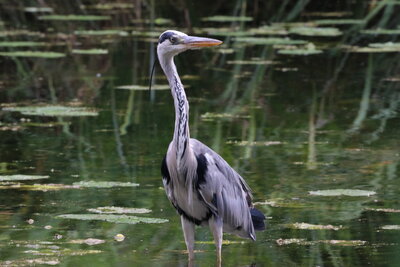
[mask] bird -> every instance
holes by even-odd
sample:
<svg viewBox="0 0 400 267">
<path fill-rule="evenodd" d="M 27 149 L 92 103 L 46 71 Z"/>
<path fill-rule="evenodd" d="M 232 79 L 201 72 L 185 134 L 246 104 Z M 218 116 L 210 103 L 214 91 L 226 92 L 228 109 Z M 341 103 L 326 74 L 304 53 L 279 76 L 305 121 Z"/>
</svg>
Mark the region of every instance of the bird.
<svg viewBox="0 0 400 267">
<path fill-rule="evenodd" d="M 174 102 L 175 112 L 175 124 L 173 136 L 161 165 L 162 180 L 167 197 L 180 215 L 184 238 L 186 243 L 189 261 L 194 261 L 195 225 L 208 226 L 213 235 L 217 256 L 217 261 L 221 263 L 221 249 L 223 238 L 223 232 L 231 233 L 243 238 L 248 238 L 255 241 L 256 237 L 255 230 L 265 230 L 265 217 L 263 213 L 253 207 L 251 190 L 243 178 L 218 154 L 206 145 L 194 138 L 190 138 L 189 127 L 189 105 L 184 88 L 174 63 L 174 57 L 184 51 L 220 45 L 222 41 L 215 39 L 193 36 L 174 30 L 167 30 L 160 35 L 157 46 L 157 54 L 160 65 L 166 75 Z"/>
</svg>

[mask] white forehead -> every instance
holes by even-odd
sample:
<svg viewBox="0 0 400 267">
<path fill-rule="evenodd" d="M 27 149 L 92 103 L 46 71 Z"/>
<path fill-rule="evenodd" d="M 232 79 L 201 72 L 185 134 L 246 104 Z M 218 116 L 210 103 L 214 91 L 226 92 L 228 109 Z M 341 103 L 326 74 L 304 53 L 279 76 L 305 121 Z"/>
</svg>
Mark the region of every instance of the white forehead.
<svg viewBox="0 0 400 267">
<path fill-rule="evenodd" d="M 188 35 L 184 33 L 176 30 L 167 30 L 163 32 L 160 36 L 160 37 L 164 34 L 169 33 L 169 32 L 175 35 L 186 36 Z"/>
</svg>

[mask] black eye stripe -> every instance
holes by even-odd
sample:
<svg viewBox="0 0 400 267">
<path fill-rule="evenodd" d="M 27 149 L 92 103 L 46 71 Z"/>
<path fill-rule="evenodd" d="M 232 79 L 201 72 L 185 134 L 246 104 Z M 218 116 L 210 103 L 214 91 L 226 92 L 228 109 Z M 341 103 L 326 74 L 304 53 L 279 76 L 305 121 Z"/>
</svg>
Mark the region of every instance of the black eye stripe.
<svg viewBox="0 0 400 267">
<path fill-rule="evenodd" d="M 173 32 L 166 32 L 160 36 L 158 44 L 159 42 L 159 44 L 163 43 L 166 39 L 168 39 L 176 33 Z"/>
</svg>

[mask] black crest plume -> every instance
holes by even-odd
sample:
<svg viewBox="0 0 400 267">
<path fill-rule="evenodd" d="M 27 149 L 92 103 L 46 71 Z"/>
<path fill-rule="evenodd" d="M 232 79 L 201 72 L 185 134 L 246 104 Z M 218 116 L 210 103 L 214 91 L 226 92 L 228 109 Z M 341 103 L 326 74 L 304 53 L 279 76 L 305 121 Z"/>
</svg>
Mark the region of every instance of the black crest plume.
<svg viewBox="0 0 400 267">
<path fill-rule="evenodd" d="M 153 75 L 154 73 L 157 60 L 157 57 L 154 61 L 151 72 L 150 76 L 149 85 L 149 91 L 150 93 L 151 89 L 153 79 Z"/>
</svg>

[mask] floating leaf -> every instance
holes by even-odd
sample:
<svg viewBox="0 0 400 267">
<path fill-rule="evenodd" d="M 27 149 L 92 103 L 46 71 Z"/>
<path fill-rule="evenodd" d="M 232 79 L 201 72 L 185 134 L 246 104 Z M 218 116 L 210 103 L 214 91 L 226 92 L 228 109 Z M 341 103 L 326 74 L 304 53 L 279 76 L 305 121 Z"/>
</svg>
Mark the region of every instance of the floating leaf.
<svg viewBox="0 0 400 267">
<path fill-rule="evenodd" d="M 85 107 L 59 106 L 61 105 L 50 105 L 48 106 L 35 106 L 13 107 L 7 107 L 3 108 L 4 111 L 19 112 L 25 115 L 38 116 L 46 116 L 53 117 L 57 116 L 57 117 L 61 116 L 66 117 L 97 116 L 98 112 L 92 109 Z"/>
<path fill-rule="evenodd" d="M 380 28 L 376 29 L 365 30 L 359 31 L 364 34 L 379 35 L 396 35 L 400 34 L 400 29 L 383 29 Z"/>
<path fill-rule="evenodd" d="M 269 25 L 267 26 L 263 26 L 258 28 L 252 29 L 250 29 L 250 32 L 255 34 L 272 35 L 287 35 L 290 33 L 281 25 L 275 25 L 269 26 Z"/>
<path fill-rule="evenodd" d="M 400 213 L 400 210 L 399 209 L 383 208 L 366 208 L 366 210 L 371 211 L 381 212 L 392 213 Z"/>
<path fill-rule="evenodd" d="M 131 208 L 119 207 L 109 206 L 107 207 L 100 207 L 96 208 L 88 209 L 89 212 L 104 214 L 138 214 L 149 213 L 152 211 L 151 210 L 144 208 Z"/>
<path fill-rule="evenodd" d="M 309 191 L 310 196 L 311 195 L 320 196 L 371 196 L 376 194 L 376 192 L 372 191 L 361 190 L 355 189 L 330 189 L 332 190 L 327 190 Z"/>
<path fill-rule="evenodd" d="M 298 47 L 287 47 L 283 49 L 278 50 L 278 54 L 291 55 L 299 55 L 304 56 L 318 54 L 322 53 L 322 51 L 317 49 L 313 43 L 308 43 L 308 44 L 300 48 Z"/>
<path fill-rule="evenodd" d="M 311 55 L 320 54 L 324 51 L 315 49 L 314 50 L 304 49 L 280 49 L 279 51 L 278 49 L 278 54 L 287 55 L 295 55 L 304 56 Z"/>
<path fill-rule="evenodd" d="M 325 244 L 341 246 L 361 246 L 367 244 L 367 242 L 362 240 L 318 240 L 308 241 L 305 239 L 298 239 L 294 238 L 290 239 L 283 239 L 281 238 L 276 240 L 277 245 L 288 245 L 292 244 L 303 245 L 313 245 L 321 243 Z"/>
<path fill-rule="evenodd" d="M 250 141 L 252 142 L 246 141 L 228 141 L 225 143 L 229 144 L 233 144 L 239 146 L 264 146 L 279 145 L 286 144 L 285 142 L 277 141 Z"/>
<path fill-rule="evenodd" d="M 308 242 L 304 239 L 290 238 L 292 239 L 283 239 L 281 238 L 276 240 L 276 243 L 281 246 L 284 245 L 297 244 L 301 245 L 302 244 L 304 244 Z"/>
<path fill-rule="evenodd" d="M 338 36 L 342 35 L 342 33 L 339 29 L 331 27 L 295 27 L 290 29 L 290 33 L 305 36 L 318 36 L 331 37 Z"/>
<path fill-rule="evenodd" d="M 94 245 L 102 244 L 106 242 L 105 240 L 92 238 L 86 238 L 88 239 L 83 239 L 73 240 L 69 241 L 69 243 L 74 244 L 86 244 L 91 246 Z"/>
<path fill-rule="evenodd" d="M 31 185 L 18 183 L 13 183 L 15 184 L 0 184 L 0 189 L 15 189 L 31 191 L 45 191 L 43 192 L 52 191 L 56 191 L 66 189 L 79 189 L 80 187 L 75 185 L 55 184 L 35 184 Z"/>
<path fill-rule="evenodd" d="M 227 64 L 242 65 L 268 65 L 277 64 L 276 62 L 268 60 L 230 60 L 232 61 L 227 61 Z"/>
<path fill-rule="evenodd" d="M 254 45 L 294 45 L 298 44 L 298 45 L 302 44 L 306 44 L 307 42 L 303 40 L 294 40 L 287 38 L 283 38 L 255 37 L 239 37 L 234 39 L 238 42 L 246 43 Z"/>
<path fill-rule="evenodd" d="M 311 204 L 306 204 L 297 200 L 292 199 L 274 198 L 273 199 L 269 199 L 261 202 L 255 202 L 254 205 L 267 205 L 273 207 L 296 208 L 300 208 L 309 207 L 310 205 Z"/>
<path fill-rule="evenodd" d="M 321 25 L 345 25 L 352 24 L 350 25 L 359 24 L 363 24 L 365 21 L 361 19 L 325 19 L 321 20 L 317 20 L 313 22 L 316 24 Z"/>
<path fill-rule="evenodd" d="M 400 42 L 387 42 L 383 43 L 373 43 L 369 44 L 370 47 L 383 48 L 393 48 L 400 49 Z"/>
<path fill-rule="evenodd" d="M 222 241 L 223 246 L 224 245 L 239 244 L 245 244 L 249 242 L 244 241 L 240 241 L 226 240 L 226 239 Z M 213 241 L 195 241 L 196 245 L 197 244 L 214 245 L 216 243 Z"/>
<path fill-rule="evenodd" d="M 37 250 L 28 250 L 24 251 L 24 253 L 33 255 L 48 256 L 61 256 L 59 255 L 66 256 L 80 256 L 85 255 L 102 253 L 104 251 L 96 250 L 90 250 L 78 249 L 76 250 L 67 248 L 61 249 L 54 249 L 50 248 L 46 248 Z"/>
<path fill-rule="evenodd" d="M 102 36 L 107 35 L 111 36 L 112 35 L 127 36 L 130 34 L 126 31 L 118 30 L 108 29 L 110 30 L 79 30 L 74 32 L 74 34 L 79 35 L 98 36 Z"/>
<path fill-rule="evenodd" d="M 3 41 L 1 42 L 0 43 L 0 47 L 28 47 L 39 46 L 43 46 L 47 44 L 42 42 L 23 41 Z"/>
<path fill-rule="evenodd" d="M 133 90 L 149 90 L 149 86 L 148 85 L 144 86 L 140 85 L 125 85 L 123 86 L 119 86 L 115 87 L 118 89 Z M 170 89 L 169 85 L 152 85 L 151 88 L 151 90 L 170 90 Z"/>
<path fill-rule="evenodd" d="M 136 183 L 127 182 L 123 182 L 105 181 L 79 181 L 81 182 L 76 182 L 72 184 L 75 186 L 85 187 L 94 188 L 104 188 L 123 187 L 135 187 L 140 185 Z"/>
<path fill-rule="evenodd" d="M 0 52 L 0 56 L 15 57 L 27 57 L 46 58 L 58 58 L 65 57 L 65 54 L 57 52 L 53 52 L 37 51 L 14 51 L 10 52 Z"/>
<path fill-rule="evenodd" d="M 125 3 L 113 2 L 110 2 L 106 3 L 100 3 L 92 5 L 88 5 L 84 6 L 84 8 L 104 10 L 119 9 L 130 9 L 134 8 L 134 4 L 132 3 Z"/>
<path fill-rule="evenodd" d="M 46 175 L 22 175 L 19 174 L 15 175 L 0 175 L 0 181 L 20 181 L 31 180 L 46 179 L 50 177 Z"/>
<path fill-rule="evenodd" d="M 147 223 L 164 223 L 169 221 L 167 219 L 153 218 L 145 217 L 129 216 L 125 215 L 103 214 L 64 214 L 62 215 L 58 215 L 57 218 L 69 219 L 84 220 L 98 220 L 110 222 L 115 223 L 124 223 L 128 224 Z"/>
<path fill-rule="evenodd" d="M 202 18 L 202 21 L 221 22 L 248 22 L 253 21 L 253 19 L 252 17 L 240 16 L 230 16 L 216 15 L 218 16 L 214 16 L 206 17 Z"/>
<path fill-rule="evenodd" d="M 381 227 L 381 229 L 386 230 L 400 230 L 400 225 L 385 225 Z"/>
<path fill-rule="evenodd" d="M 324 225 L 319 225 L 304 223 L 295 223 L 291 224 L 286 224 L 285 226 L 292 229 L 312 230 L 334 230 L 336 231 L 343 228 L 342 226 Z"/>
<path fill-rule="evenodd" d="M 80 54 L 97 55 L 101 55 L 108 54 L 108 50 L 104 49 L 73 49 L 72 52 L 74 54 Z"/>
<path fill-rule="evenodd" d="M 208 112 L 201 115 L 201 119 L 210 120 L 220 118 L 225 119 L 242 118 L 250 118 L 250 116 L 248 115 L 233 114 L 229 113 L 214 113 Z"/>
<path fill-rule="evenodd" d="M 110 20 L 111 18 L 112 17 L 108 16 L 88 15 L 46 15 L 38 17 L 41 20 L 45 20 L 64 21 L 95 21 L 106 20 Z"/>
<path fill-rule="evenodd" d="M 34 32 L 26 30 L 10 30 L 8 31 L 0 31 L 0 37 L 13 36 L 44 36 L 44 33 L 38 32 Z"/>
<path fill-rule="evenodd" d="M 47 7 L 26 7 L 24 8 L 25 12 L 34 13 L 43 13 L 47 12 L 49 13 L 53 12 L 53 8 Z"/>
<path fill-rule="evenodd" d="M 394 52 L 399 52 L 400 50 L 400 43 L 388 42 L 384 43 L 370 43 L 368 47 L 348 46 L 342 46 L 346 49 L 351 52 L 366 53 L 375 53 Z"/>
<path fill-rule="evenodd" d="M 352 13 L 347 11 L 334 11 L 330 12 L 307 12 L 303 15 L 312 16 L 329 17 L 341 17 L 348 16 L 352 15 Z"/>
<path fill-rule="evenodd" d="M 61 261 L 57 258 L 44 257 L 42 258 L 38 258 L 18 259 L 9 260 L 4 261 L 0 261 L 0 266 L 8 267 L 9 266 L 14 266 L 12 267 L 19 266 L 35 266 L 40 265 L 44 266 L 51 265 L 59 265 Z"/>
<path fill-rule="evenodd" d="M 156 18 L 154 21 L 155 24 L 160 25 L 170 25 L 174 24 L 172 20 L 167 18 Z"/>
</svg>

